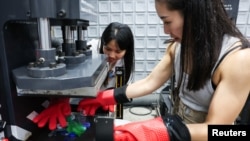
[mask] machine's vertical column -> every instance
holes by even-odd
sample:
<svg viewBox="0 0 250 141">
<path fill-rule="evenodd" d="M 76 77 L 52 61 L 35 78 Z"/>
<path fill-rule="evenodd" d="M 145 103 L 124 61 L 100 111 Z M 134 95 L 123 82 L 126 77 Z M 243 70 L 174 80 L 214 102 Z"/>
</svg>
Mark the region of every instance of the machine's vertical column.
<svg viewBox="0 0 250 141">
<path fill-rule="evenodd" d="M 116 88 L 123 86 L 125 81 L 124 80 L 125 76 L 124 78 L 125 71 L 124 73 L 124 67 L 117 67 L 115 68 L 116 78 Z M 119 119 L 123 119 L 123 104 L 117 104 L 116 107 L 116 118 Z"/>
</svg>

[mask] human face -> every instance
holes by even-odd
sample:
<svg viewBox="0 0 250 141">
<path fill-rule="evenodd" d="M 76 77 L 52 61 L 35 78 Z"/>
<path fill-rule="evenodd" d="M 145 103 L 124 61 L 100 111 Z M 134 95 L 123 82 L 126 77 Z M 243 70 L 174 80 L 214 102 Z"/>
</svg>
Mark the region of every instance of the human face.
<svg viewBox="0 0 250 141">
<path fill-rule="evenodd" d="M 124 56 L 126 52 L 126 50 L 120 50 L 120 49 L 116 41 L 115 40 L 111 40 L 108 44 L 104 45 L 103 50 L 104 54 L 108 55 L 107 56 L 107 58 L 106 58 L 109 63 L 114 63 L 118 60 L 124 57 Z"/>
<path fill-rule="evenodd" d="M 164 31 L 165 34 L 169 34 L 171 38 L 177 42 L 181 42 L 182 38 L 182 33 L 184 20 L 183 17 L 179 11 L 175 10 L 170 11 L 167 7 L 166 4 L 164 4 L 160 2 L 155 2 L 155 5 L 156 11 L 161 20 L 163 21 Z"/>
</svg>

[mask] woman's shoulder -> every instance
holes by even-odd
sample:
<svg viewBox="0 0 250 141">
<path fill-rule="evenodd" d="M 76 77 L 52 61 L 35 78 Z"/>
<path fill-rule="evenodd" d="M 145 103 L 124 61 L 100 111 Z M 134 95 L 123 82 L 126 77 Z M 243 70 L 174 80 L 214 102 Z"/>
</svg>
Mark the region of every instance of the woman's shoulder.
<svg viewBox="0 0 250 141">
<path fill-rule="evenodd" d="M 241 48 L 234 52 L 236 53 L 232 54 L 232 59 L 236 60 L 237 61 L 238 60 L 240 62 L 249 62 L 250 64 L 250 58 L 249 60 L 250 52 L 250 47 L 242 49 Z"/>
<path fill-rule="evenodd" d="M 234 50 L 227 55 L 226 56 L 218 66 L 213 76 L 214 76 L 213 79 L 215 84 L 218 84 L 219 80 L 220 80 L 223 78 L 227 78 L 227 80 L 236 80 L 240 79 L 242 80 L 246 78 L 250 81 L 250 73 L 249 74 L 250 66 L 250 59 L 248 59 L 250 55 L 250 48 L 240 49 L 242 48 L 236 48 L 238 49 Z M 231 79 L 228 79 L 229 78 Z"/>
<path fill-rule="evenodd" d="M 220 67 L 223 71 L 228 70 L 235 70 L 239 72 L 244 72 L 242 71 L 248 70 L 249 72 L 250 68 L 250 58 L 249 60 L 250 53 L 250 48 L 246 48 L 242 49 L 243 48 L 238 48 L 228 54 L 223 60 L 220 66 L 222 67 Z"/>
<path fill-rule="evenodd" d="M 166 46 L 165 55 L 169 55 L 173 57 L 175 56 L 175 54 L 179 52 L 181 46 L 180 43 L 176 42 L 169 42 L 171 43 L 167 43 Z"/>
</svg>

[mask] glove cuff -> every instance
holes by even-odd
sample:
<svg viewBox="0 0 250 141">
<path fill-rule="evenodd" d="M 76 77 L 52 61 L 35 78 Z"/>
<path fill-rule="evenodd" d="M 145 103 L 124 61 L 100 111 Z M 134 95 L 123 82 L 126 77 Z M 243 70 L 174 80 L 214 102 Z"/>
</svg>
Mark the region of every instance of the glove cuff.
<svg viewBox="0 0 250 141">
<path fill-rule="evenodd" d="M 117 103 L 125 103 L 133 101 L 131 100 L 133 99 L 128 99 L 126 95 L 126 90 L 128 85 L 124 85 L 124 86 L 114 89 L 114 96 Z"/>
<path fill-rule="evenodd" d="M 191 138 L 190 133 L 187 127 L 184 123 L 182 119 L 177 115 L 171 115 L 169 114 L 165 117 L 163 117 L 163 121 L 164 121 L 169 133 L 170 139 L 172 141 L 191 141 Z"/>
</svg>

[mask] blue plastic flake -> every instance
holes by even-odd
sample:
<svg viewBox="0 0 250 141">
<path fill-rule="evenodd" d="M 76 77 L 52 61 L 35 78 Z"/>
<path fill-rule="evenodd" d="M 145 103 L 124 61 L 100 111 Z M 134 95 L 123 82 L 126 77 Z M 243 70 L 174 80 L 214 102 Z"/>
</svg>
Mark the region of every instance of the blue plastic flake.
<svg viewBox="0 0 250 141">
<path fill-rule="evenodd" d="M 88 128 L 92 125 L 91 124 L 90 122 L 86 122 L 82 124 L 84 125 L 82 126 L 86 126 L 84 127 Z"/>
</svg>

